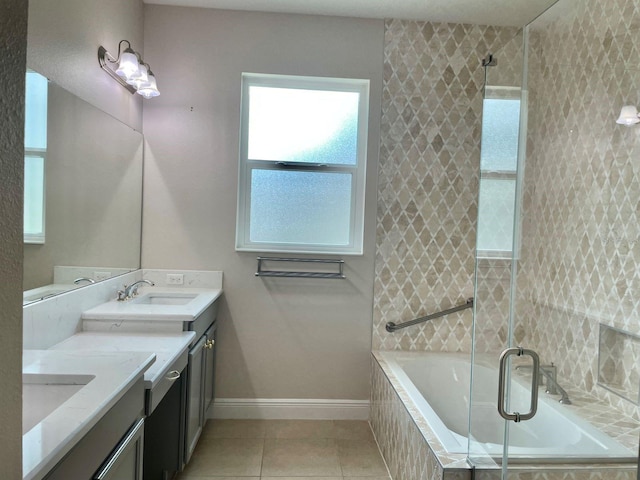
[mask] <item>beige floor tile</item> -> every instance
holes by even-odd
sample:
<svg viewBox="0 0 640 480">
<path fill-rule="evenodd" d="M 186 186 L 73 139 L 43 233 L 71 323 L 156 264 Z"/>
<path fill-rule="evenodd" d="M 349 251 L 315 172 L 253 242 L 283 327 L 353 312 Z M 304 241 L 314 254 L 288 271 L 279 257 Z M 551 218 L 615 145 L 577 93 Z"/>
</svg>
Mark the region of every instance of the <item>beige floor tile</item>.
<svg viewBox="0 0 640 480">
<path fill-rule="evenodd" d="M 235 477 L 237 476 L 230 477 L 224 476 L 226 477 L 214 476 L 195 476 L 179 475 L 175 480 L 260 480 L 260 477 L 254 476 L 248 477 L 242 476 L 244 477 Z M 367 479 L 359 479 L 362 480 L 369 480 Z"/>
<path fill-rule="evenodd" d="M 201 435 L 205 438 L 265 438 L 266 424 L 264 420 L 224 420 L 214 419 L 208 421 L 206 426 Z"/>
<path fill-rule="evenodd" d="M 354 476 L 356 477 L 350 476 L 346 476 L 342 478 L 345 480 L 391 480 L 390 476 L 389 475 L 386 475 L 382 476 Z"/>
<path fill-rule="evenodd" d="M 267 477 L 263 476 L 260 480 L 343 480 L 343 476 L 333 477 L 329 477 L 307 476 L 299 477 L 301 476 L 289 477 Z M 368 480 L 370 479 L 360 477 L 360 480 Z"/>
<path fill-rule="evenodd" d="M 333 438 L 348 440 L 354 439 L 361 440 L 374 440 L 373 434 L 367 421 L 335 420 L 334 422 L 335 437 Z"/>
<path fill-rule="evenodd" d="M 337 440 L 338 452 L 342 472 L 344 476 L 364 477 L 369 476 L 384 476 L 388 474 L 387 469 L 375 441 L 367 440 Z"/>
<path fill-rule="evenodd" d="M 295 439 L 330 438 L 334 438 L 335 434 L 334 423 L 330 420 L 270 420 L 266 422 L 266 438 Z"/>
<path fill-rule="evenodd" d="M 225 439 L 201 438 L 191 459 L 184 472 L 185 476 L 259 476 L 261 472 L 264 439 Z"/>
<path fill-rule="evenodd" d="M 342 473 L 338 457 L 336 442 L 332 439 L 280 439 L 266 438 L 264 448 L 264 455 L 262 465 L 262 473 L 263 477 L 275 476 L 279 477 L 286 476 L 328 476 L 340 477 Z"/>
</svg>

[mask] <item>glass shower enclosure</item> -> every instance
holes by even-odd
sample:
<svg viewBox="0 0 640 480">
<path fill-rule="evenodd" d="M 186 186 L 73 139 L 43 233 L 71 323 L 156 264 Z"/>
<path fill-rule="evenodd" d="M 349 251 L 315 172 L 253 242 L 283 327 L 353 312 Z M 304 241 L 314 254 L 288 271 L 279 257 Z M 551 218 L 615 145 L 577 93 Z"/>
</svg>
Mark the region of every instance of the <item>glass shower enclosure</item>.
<svg viewBox="0 0 640 480">
<path fill-rule="evenodd" d="M 640 7 L 631 5 L 623 12 L 611 2 L 560 0 L 484 61 L 485 77 L 479 195 L 473 344 L 468 457 L 479 478 L 517 478 L 543 471 L 548 478 L 566 478 L 567 472 L 581 471 L 585 478 L 637 479 L 640 427 L 640 241 L 638 197 L 640 190 L 640 132 L 614 123 L 621 105 L 640 102 L 637 63 L 631 66 L 624 54 L 638 56 L 639 49 L 630 48 L 640 20 Z M 606 61 L 608 72 L 596 63 Z"/>
</svg>

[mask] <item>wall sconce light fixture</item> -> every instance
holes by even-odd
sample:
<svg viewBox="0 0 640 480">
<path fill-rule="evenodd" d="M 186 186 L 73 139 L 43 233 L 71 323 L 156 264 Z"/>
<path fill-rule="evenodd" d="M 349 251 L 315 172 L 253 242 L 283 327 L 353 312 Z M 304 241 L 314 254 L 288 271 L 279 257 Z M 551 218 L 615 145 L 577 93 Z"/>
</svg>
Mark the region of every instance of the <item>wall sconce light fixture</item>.
<svg viewBox="0 0 640 480">
<path fill-rule="evenodd" d="M 155 77 L 148 64 L 144 63 L 139 53 L 135 52 L 132 48 L 128 40 L 119 41 L 117 58 L 113 56 L 101 45 L 98 50 L 98 58 L 100 67 L 125 88 L 132 93 L 137 93 L 148 99 L 155 97 L 160 95 Z M 123 43 L 127 43 L 127 47 L 122 52 L 122 47 Z"/>
<path fill-rule="evenodd" d="M 628 127 L 640 123 L 640 117 L 636 106 L 631 105 L 627 105 L 622 107 L 620 115 L 616 122 L 618 124 L 624 125 Z"/>
</svg>

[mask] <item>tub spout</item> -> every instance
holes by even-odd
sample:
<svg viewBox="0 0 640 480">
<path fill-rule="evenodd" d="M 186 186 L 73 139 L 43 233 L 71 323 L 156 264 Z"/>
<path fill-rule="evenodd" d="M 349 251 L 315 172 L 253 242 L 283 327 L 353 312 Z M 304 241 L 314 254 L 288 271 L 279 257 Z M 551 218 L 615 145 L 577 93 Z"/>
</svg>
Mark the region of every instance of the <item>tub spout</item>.
<svg viewBox="0 0 640 480">
<path fill-rule="evenodd" d="M 572 403 L 566 391 L 561 387 L 557 381 L 557 367 L 552 364 L 550 365 L 540 365 L 538 375 L 539 375 L 547 380 L 546 384 L 547 386 L 546 393 L 554 395 L 559 393 L 561 396 L 559 403 L 567 405 L 571 405 Z M 516 370 L 520 369 L 527 370 L 532 368 L 526 365 L 516 366 Z"/>
</svg>

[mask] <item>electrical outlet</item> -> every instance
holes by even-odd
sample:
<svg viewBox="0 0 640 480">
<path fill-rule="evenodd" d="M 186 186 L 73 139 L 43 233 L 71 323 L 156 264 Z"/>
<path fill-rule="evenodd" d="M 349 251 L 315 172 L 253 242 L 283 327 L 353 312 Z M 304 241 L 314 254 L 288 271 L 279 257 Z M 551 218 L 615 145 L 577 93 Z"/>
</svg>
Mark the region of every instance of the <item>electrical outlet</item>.
<svg viewBox="0 0 640 480">
<path fill-rule="evenodd" d="M 103 271 L 95 271 L 94 274 L 94 278 L 96 281 L 100 281 L 105 280 L 111 277 L 112 276 L 111 272 Z"/>
<path fill-rule="evenodd" d="M 166 277 L 166 283 L 169 285 L 182 285 L 184 282 L 184 275 L 182 274 L 167 274 Z"/>
</svg>

